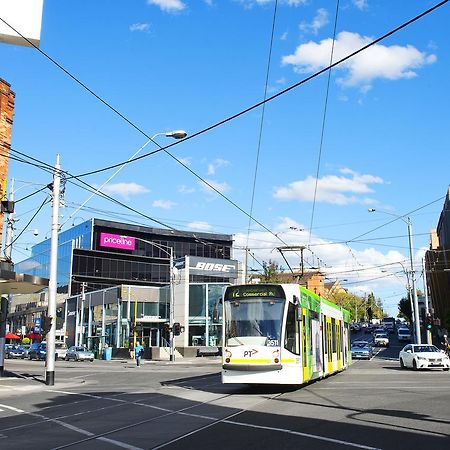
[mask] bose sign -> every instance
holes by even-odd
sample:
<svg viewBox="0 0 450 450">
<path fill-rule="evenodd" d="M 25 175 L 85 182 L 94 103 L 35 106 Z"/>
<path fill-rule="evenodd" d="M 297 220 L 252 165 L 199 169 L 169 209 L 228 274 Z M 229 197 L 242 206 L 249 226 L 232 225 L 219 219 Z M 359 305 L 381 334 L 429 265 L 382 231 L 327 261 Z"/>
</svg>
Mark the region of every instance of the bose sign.
<svg viewBox="0 0 450 450">
<path fill-rule="evenodd" d="M 221 272 L 230 272 L 234 270 L 236 266 L 227 264 L 222 264 L 218 263 L 218 264 L 202 262 L 198 262 L 194 268 L 197 269 L 206 271 Z"/>
<path fill-rule="evenodd" d="M 191 274 L 202 275 L 216 276 L 220 276 L 228 278 L 237 278 L 237 261 L 233 260 L 229 260 L 206 258 L 202 258 L 191 256 L 189 258 L 189 270 Z"/>
</svg>

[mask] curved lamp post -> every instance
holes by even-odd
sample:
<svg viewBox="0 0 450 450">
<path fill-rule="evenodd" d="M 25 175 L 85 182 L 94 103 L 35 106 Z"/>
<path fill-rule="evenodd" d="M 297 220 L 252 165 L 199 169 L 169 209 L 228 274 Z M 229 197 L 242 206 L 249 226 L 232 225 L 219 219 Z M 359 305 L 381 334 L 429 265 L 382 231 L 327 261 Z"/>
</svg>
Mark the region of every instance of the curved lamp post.
<svg viewBox="0 0 450 450">
<path fill-rule="evenodd" d="M 169 314 L 170 340 L 170 361 L 175 361 L 174 344 L 174 334 L 173 332 L 174 316 L 174 257 L 173 248 L 165 245 L 150 241 L 137 237 L 133 236 L 134 239 L 148 244 L 153 246 L 164 252 L 169 258 L 169 265 L 170 263 L 169 272 L 170 283 L 169 304 L 170 309 Z M 135 303 L 134 326 L 134 346 L 136 346 L 136 334 L 137 300 Z"/>
<path fill-rule="evenodd" d="M 68 217 L 64 223 L 60 225 L 60 229 L 79 211 L 82 209 L 93 196 L 98 194 L 105 185 L 109 182 L 125 167 L 128 162 L 134 158 L 149 144 L 154 141 L 155 138 L 159 136 L 164 136 L 173 138 L 178 140 L 183 139 L 187 136 L 187 132 L 183 130 L 174 130 L 174 131 L 158 133 L 154 135 L 131 156 L 127 160 L 127 161 L 117 168 L 117 170 L 99 187 Z"/>
<path fill-rule="evenodd" d="M 415 285 L 415 274 L 413 258 L 412 226 L 410 217 L 405 218 L 402 216 L 385 211 L 381 210 L 379 211 L 373 208 L 369 208 L 367 212 L 379 212 L 393 216 L 407 224 L 409 245 L 411 282 L 410 284 L 412 292 L 413 306 L 413 316 L 415 336 L 415 340 L 417 344 L 421 344 L 421 338 L 418 305 L 417 293 Z"/>
</svg>

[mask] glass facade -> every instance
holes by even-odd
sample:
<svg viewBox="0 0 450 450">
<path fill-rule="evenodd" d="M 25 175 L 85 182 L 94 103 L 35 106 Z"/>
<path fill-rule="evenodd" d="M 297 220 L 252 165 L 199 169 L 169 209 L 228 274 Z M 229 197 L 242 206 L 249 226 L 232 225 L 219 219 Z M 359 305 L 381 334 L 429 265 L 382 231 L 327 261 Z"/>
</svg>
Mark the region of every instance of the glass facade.
<svg viewBox="0 0 450 450">
<path fill-rule="evenodd" d="M 86 221 L 58 234 L 58 245 L 57 286 L 58 293 L 68 293 L 69 289 L 71 274 L 72 257 L 73 249 L 78 248 L 90 249 L 92 244 L 92 221 Z M 15 272 L 24 273 L 37 276 L 48 279 L 50 270 L 50 238 L 46 240 L 33 246 L 30 258 L 19 263 L 15 264 Z"/>
<path fill-rule="evenodd" d="M 200 284 L 189 284 L 189 329 L 188 346 L 218 346 L 222 345 L 222 304 L 219 302 L 222 297 L 222 289 L 230 284 L 228 283 L 204 283 Z"/>
</svg>

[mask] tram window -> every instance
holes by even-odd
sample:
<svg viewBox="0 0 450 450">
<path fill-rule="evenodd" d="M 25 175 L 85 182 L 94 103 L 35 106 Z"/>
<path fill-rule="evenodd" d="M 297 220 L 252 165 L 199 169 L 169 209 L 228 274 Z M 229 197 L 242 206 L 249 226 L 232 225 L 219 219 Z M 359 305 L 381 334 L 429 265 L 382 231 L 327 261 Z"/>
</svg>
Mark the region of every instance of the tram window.
<svg viewBox="0 0 450 450">
<path fill-rule="evenodd" d="M 296 320 L 296 306 L 290 302 L 288 306 L 288 311 L 286 320 L 285 343 L 285 348 L 289 351 L 295 354 L 300 354 L 299 339 L 299 321 Z"/>
<path fill-rule="evenodd" d="M 302 314 L 302 335 L 303 355 L 303 367 L 307 367 L 307 361 L 308 363 L 307 354 L 307 342 L 306 323 L 306 314 L 304 311 Z"/>
<path fill-rule="evenodd" d="M 332 352 L 335 353 L 336 351 L 336 330 L 335 319 L 332 318 L 331 320 L 331 324 L 332 342 Z"/>
</svg>

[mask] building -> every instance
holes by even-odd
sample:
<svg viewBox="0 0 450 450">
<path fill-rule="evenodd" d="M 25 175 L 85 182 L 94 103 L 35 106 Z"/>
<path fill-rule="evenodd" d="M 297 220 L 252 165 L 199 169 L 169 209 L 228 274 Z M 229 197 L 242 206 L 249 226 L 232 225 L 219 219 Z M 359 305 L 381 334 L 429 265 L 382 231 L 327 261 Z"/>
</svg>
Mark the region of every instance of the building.
<svg viewBox="0 0 450 450">
<path fill-rule="evenodd" d="M 429 293 L 432 299 L 432 305 L 435 318 L 439 319 L 441 326 L 450 329 L 450 187 L 449 187 L 439 219 L 437 227 L 432 233 L 431 237 L 430 248 L 425 255 L 425 263 L 427 282 Z"/>
<path fill-rule="evenodd" d="M 234 282 L 238 275 L 238 262 L 231 259 L 233 241 L 231 235 L 207 233 L 197 233 L 147 227 L 93 218 L 58 234 L 58 273 L 57 277 L 58 309 L 64 311 L 65 334 L 68 344 L 86 344 L 99 350 L 106 345 L 114 347 L 126 347 L 135 334 L 149 346 L 165 347 L 168 338 L 165 326 L 169 322 L 170 266 L 173 260 L 174 320 L 184 326 L 184 333 L 176 338 L 177 348 L 218 345 L 221 328 L 212 322 L 213 313 L 224 286 Z M 37 276 L 48 276 L 50 259 L 50 239 L 34 245 L 30 258 L 16 264 L 16 269 Z M 23 302 L 17 303 L 10 316 L 29 325 L 38 318 L 38 314 L 30 316 L 30 310 L 23 307 Z"/>
</svg>

